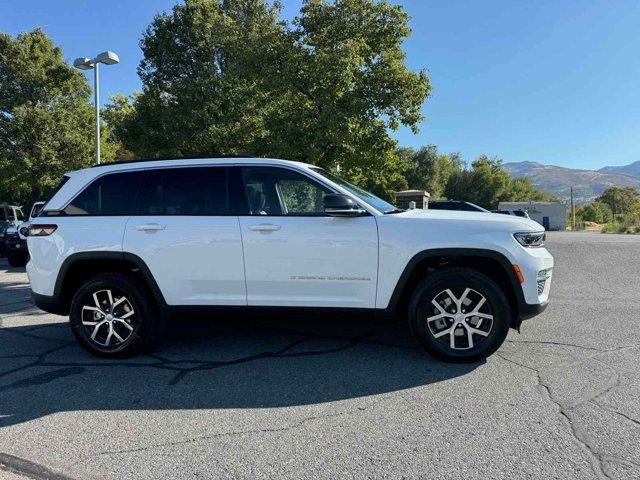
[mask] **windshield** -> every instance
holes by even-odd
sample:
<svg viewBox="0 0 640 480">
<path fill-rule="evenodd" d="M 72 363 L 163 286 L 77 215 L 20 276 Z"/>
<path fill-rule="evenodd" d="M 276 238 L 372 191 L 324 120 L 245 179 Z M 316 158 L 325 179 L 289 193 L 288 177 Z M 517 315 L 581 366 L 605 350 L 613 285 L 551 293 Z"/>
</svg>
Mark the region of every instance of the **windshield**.
<svg viewBox="0 0 640 480">
<path fill-rule="evenodd" d="M 30 217 L 33 218 L 37 217 L 42 210 L 44 206 L 44 202 L 37 202 L 33 205 Z"/>
<path fill-rule="evenodd" d="M 9 221 L 21 221 L 23 220 L 23 216 L 22 212 L 20 208 L 11 208 L 11 206 L 8 210 L 8 217 Z"/>
<path fill-rule="evenodd" d="M 482 207 L 471 202 L 465 202 L 469 205 L 476 208 L 478 212 L 479 211 L 486 212 L 490 212 L 490 211 Z"/>
<path fill-rule="evenodd" d="M 349 191 L 351 193 L 363 201 L 384 213 L 388 213 L 396 211 L 398 209 L 393 205 L 366 191 L 354 185 L 340 177 L 321 168 L 316 167 L 312 167 L 312 170 Z"/>
</svg>

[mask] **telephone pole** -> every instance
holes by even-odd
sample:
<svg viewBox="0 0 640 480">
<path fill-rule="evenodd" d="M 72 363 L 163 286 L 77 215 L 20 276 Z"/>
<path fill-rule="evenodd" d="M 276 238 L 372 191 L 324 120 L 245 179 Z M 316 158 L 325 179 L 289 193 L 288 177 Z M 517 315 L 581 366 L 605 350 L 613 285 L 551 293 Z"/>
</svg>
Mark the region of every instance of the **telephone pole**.
<svg viewBox="0 0 640 480">
<path fill-rule="evenodd" d="M 613 189 L 612 190 L 612 217 L 613 215 L 612 221 L 615 222 L 616 208 L 616 192 L 615 188 Z"/>
<path fill-rule="evenodd" d="M 570 187 L 571 208 L 572 218 L 572 231 L 575 231 L 576 226 L 575 223 L 575 207 L 574 200 L 573 187 Z"/>
</svg>

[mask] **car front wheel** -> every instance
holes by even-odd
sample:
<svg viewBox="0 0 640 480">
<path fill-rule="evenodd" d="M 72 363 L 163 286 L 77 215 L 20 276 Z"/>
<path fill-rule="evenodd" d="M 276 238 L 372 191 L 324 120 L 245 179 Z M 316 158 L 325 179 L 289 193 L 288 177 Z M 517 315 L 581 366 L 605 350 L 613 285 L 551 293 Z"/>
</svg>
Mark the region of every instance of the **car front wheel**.
<svg viewBox="0 0 640 480">
<path fill-rule="evenodd" d="M 70 324 L 74 335 L 83 348 L 95 355 L 105 357 L 124 357 L 132 355 L 149 346 L 154 341 L 158 331 L 159 318 L 149 293 L 137 280 L 126 275 L 113 273 L 97 275 L 84 283 L 74 296 L 70 311 Z"/>
<path fill-rule="evenodd" d="M 472 362 L 487 357 L 498 349 L 507 335 L 510 323 L 509 303 L 503 291 L 495 282 L 485 275 L 472 269 L 453 267 L 430 275 L 417 286 L 409 305 L 409 323 L 413 336 L 427 352 L 440 359 L 447 361 Z"/>
</svg>

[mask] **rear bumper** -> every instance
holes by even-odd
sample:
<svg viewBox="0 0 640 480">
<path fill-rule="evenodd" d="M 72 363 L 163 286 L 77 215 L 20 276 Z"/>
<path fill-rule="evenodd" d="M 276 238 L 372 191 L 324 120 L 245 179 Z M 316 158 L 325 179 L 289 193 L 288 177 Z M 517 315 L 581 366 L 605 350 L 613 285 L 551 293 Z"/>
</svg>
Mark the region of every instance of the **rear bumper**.
<svg viewBox="0 0 640 480">
<path fill-rule="evenodd" d="M 69 313 L 64 307 L 58 295 L 51 296 L 43 295 L 36 293 L 32 291 L 32 297 L 35 304 L 38 308 L 46 312 L 58 315 L 62 315 L 66 316 Z"/>
</svg>

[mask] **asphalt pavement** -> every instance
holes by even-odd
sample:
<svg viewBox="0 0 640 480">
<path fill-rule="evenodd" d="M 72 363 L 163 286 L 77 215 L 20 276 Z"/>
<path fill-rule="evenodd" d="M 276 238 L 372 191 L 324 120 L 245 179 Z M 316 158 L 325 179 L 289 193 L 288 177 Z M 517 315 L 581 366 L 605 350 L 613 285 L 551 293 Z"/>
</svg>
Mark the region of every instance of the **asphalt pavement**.
<svg viewBox="0 0 640 480">
<path fill-rule="evenodd" d="M 165 343 L 157 353 L 119 361 L 100 360 L 87 354 L 73 341 L 65 318 L 43 313 L 32 305 L 24 269 L 11 268 L 0 258 L 0 479 L 52 479 L 383 478 L 492 479 L 640 479 L 640 236 L 561 232 L 548 234 L 548 247 L 556 259 L 550 306 L 542 315 L 525 323 L 520 334 L 512 330 L 502 348 L 485 362 L 464 365 L 440 363 L 418 350 L 400 327 L 379 321 L 347 318 L 176 319 L 170 325 Z"/>
</svg>

